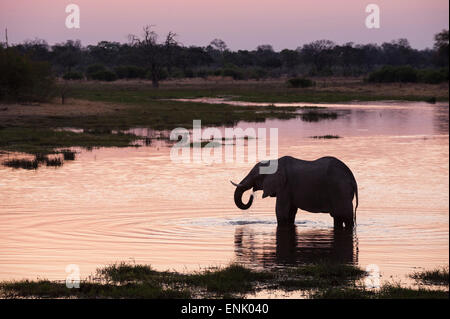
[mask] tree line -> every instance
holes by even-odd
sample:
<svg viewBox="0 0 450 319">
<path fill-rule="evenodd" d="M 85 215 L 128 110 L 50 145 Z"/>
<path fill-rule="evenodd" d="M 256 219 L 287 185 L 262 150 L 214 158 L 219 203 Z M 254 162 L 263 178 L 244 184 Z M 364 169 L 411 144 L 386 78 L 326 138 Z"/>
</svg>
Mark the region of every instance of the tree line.
<svg viewBox="0 0 450 319">
<path fill-rule="evenodd" d="M 399 39 L 379 44 L 356 44 L 352 42 L 341 44 L 337 44 L 329 40 L 319 40 L 300 46 L 294 50 L 286 49 L 276 52 L 271 45 L 261 45 L 253 50 L 230 50 L 224 41 L 216 38 L 206 46 L 185 46 L 178 41 L 176 33 L 170 32 L 161 39 L 151 26 L 145 26 L 141 35 L 130 35 L 126 43 L 102 41 L 95 45 L 83 46 L 79 40 L 70 40 L 50 46 L 45 40 L 37 39 L 14 45 L 0 44 L 0 52 L 13 51 L 38 63 L 48 63 L 53 74 L 68 79 L 88 79 L 110 81 L 122 78 L 146 78 L 151 80 L 154 87 L 158 87 L 160 81 L 169 78 L 183 78 L 217 76 L 229 76 L 236 80 L 272 78 L 283 76 L 293 77 L 302 76 L 362 76 L 386 66 L 396 67 L 407 66 L 417 69 L 429 69 L 446 68 L 448 81 L 449 48 L 449 30 L 444 30 L 434 36 L 434 47 L 420 50 L 412 48 L 407 39 Z M 5 54 L 0 54 L 3 59 L 0 63 L 0 68 L 7 68 L 10 62 L 6 62 Z"/>
</svg>

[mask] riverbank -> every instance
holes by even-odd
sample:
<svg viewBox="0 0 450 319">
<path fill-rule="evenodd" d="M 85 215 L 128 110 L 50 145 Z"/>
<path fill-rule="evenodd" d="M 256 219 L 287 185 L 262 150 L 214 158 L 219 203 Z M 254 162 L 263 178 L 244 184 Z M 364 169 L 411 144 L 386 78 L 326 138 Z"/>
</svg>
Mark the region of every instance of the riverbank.
<svg viewBox="0 0 450 319">
<path fill-rule="evenodd" d="M 119 81 L 111 83 L 86 81 L 73 81 L 65 84 L 67 96 L 64 105 L 56 96 L 50 103 L 32 104 L 0 104 L 0 150 L 33 154 L 46 154 L 57 153 L 60 148 L 81 147 L 85 148 L 102 147 L 121 147 L 134 145 L 141 137 L 123 132 L 134 127 L 146 127 L 158 130 L 168 130 L 178 127 L 191 128 L 193 119 L 201 119 L 204 126 L 233 126 L 240 121 L 255 122 L 263 122 L 268 119 L 289 119 L 300 116 L 306 120 L 311 117 L 304 113 L 311 110 L 307 103 L 333 103 L 337 102 L 387 100 L 432 101 L 448 101 L 448 84 L 441 85 L 419 84 L 368 84 L 357 78 L 326 78 L 316 79 L 316 86 L 312 88 L 289 88 L 283 80 L 251 81 L 236 81 L 220 78 L 206 80 L 198 79 L 171 81 L 164 82 L 159 89 L 153 89 L 148 81 Z M 305 107 L 245 106 L 174 101 L 169 99 L 185 99 L 203 97 L 225 97 L 236 100 L 273 103 L 278 102 L 305 102 Z M 322 119 L 335 118 L 335 113 L 329 115 L 326 109 L 314 112 L 314 118 Z M 75 128 L 80 130 L 68 132 L 60 129 Z M 317 117 L 317 112 L 322 112 L 324 116 Z"/>
</svg>

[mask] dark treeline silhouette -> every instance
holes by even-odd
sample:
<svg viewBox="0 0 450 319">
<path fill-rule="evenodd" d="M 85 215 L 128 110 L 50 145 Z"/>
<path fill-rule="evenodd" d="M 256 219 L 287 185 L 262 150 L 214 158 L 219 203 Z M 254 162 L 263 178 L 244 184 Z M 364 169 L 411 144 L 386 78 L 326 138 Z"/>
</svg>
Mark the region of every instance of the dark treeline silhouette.
<svg viewBox="0 0 450 319">
<path fill-rule="evenodd" d="M 183 78 L 217 76 L 229 76 L 236 80 L 286 76 L 290 77 L 303 76 L 360 76 L 387 66 L 409 66 L 415 69 L 434 69 L 443 68 L 448 70 L 448 62 L 449 31 L 445 30 L 435 35 L 435 44 L 433 48 L 420 50 L 412 48 L 406 38 L 380 44 L 355 44 L 351 42 L 339 45 L 329 40 L 319 40 L 304 45 L 294 50 L 287 49 L 277 52 L 269 45 L 260 45 L 254 50 L 229 50 L 225 42 L 216 38 L 207 47 L 185 46 L 178 42 L 176 34 L 171 32 L 161 39 L 148 25 L 141 36 L 130 35 L 127 43 L 102 41 L 95 45 L 83 46 L 79 40 L 70 40 L 50 46 L 46 41 L 38 39 L 14 45 L 1 44 L 0 50 L 14 50 L 34 61 L 48 63 L 55 75 L 70 79 L 89 79 L 111 81 L 121 78 L 146 78 L 151 80 L 154 87 L 158 87 L 159 81 L 168 78 Z"/>
</svg>

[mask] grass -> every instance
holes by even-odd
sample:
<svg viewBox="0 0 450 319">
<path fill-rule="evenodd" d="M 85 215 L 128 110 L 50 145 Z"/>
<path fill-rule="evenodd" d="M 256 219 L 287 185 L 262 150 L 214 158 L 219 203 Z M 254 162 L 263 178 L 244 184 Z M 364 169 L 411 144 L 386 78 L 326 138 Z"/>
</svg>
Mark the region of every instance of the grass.
<svg viewBox="0 0 450 319">
<path fill-rule="evenodd" d="M 61 166 L 63 165 L 63 161 L 59 158 L 50 158 L 52 159 L 47 159 L 46 162 L 46 166 L 57 167 Z"/>
<path fill-rule="evenodd" d="M 122 262 L 106 266 L 97 270 L 94 276 L 81 282 L 79 289 L 68 289 L 63 282 L 45 280 L 31 281 L 27 280 L 0 282 L 0 292 L 7 298 L 23 297 L 28 298 L 137 298 L 218 298 L 243 297 L 247 294 L 262 289 L 300 290 L 309 292 L 310 298 L 323 298 L 330 299 L 341 298 L 374 299 L 397 298 L 448 298 L 448 291 L 430 289 L 421 287 L 417 289 L 401 287 L 400 285 L 386 284 L 378 290 L 369 290 L 355 284 L 368 273 L 353 265 L 322 263 L 305 265 L 286 269 L 258 270 L 253 270 L 238 264 L 232 264 L 226 267 L 214 267 L 186 274 L 175 272 L 155 270 L 150 266 Z"/>
<path fill-rule="evenodd" d="M 191 82 L 164 82 L 159 89 L 153 89 L 148 81 L 121 81 L 110 83 L 79 81 L 71 83 L 71 99 L 76 99 L 76 106 L 52 104 L 48 110 L 40 111 L 40 105 L 29 108 L 18 105 L 8 105 L 5 111 L 0 113 L 0 150 L 10 152 L 22 152 L 30 154 L 51 154 L 62 148 L 79 147 L 83 148 L 104 147 L 124 147 L 133 145 L 136 140 L 143 139 L 132 134 L 114 133 L 137 127 L 148 127 L 157 130 L 170 130 L 176 127 L 192 128 L 192 121 L 199 118 L 204 126 L 232 126 L 241 121 L 254 122 L 263 122 L 269 119 L 287 120 L 298 117 L 305 121 L 313 122 L 338 118 L 338 113 L 307 107 L 244 106 L 174 101 L 170 99 L 205 97 L 227 97 L 236 100 L 275 103 L 280 102 L 328 103 L 345 102 L 356 100 L 428 100 L 435 97 L 438 101 L 448 99 L 448 85 L 408 85 L 399 86 L 395 84 L 384 85 L 363 83 L 361 79 L 331 79 L 325 78 L 316 80 L 317 85 L 313 88 L 288 88 L 284 80 L 216 82 L 212 81 Z M 77 133 L 59 130 L 68 127 L 77 128 L 85 130 Z M 144 144 L 149 145 L 152 140 L 144 140 Z M 71 155 L 63 154 L 70 160 Z"/>
<path fill-rule="evenodd" d="M 198 147 L 202 148 L 207 147 L 218 147 L 222 146 L 222 144 L 218 142 L 212 141 L 201 141 L 199 142 L 192 142 L 188 145 L 192 148 L 193 147 Z"/>
<path fill-rule="evenodd" d="M 354 101 L 403 100 L 414 101 L 426 101 L 433 97 L 440 101 L 448 101 L 448 84 L 439 85 L 421 84 L 400 84 L 396 83 L 382 84 L 365 83 L 361 78 L 316 78 L 316 87 L 308 88 L 291 88 L 286 85 L 285 79 L 261 81 L 235 81 L 231 82 L 221 81 L 205 81 L 179 82 L 173 81 L 163 82 L 158 90 L 150 89 L 148 83 L 141 81 L 125 81 L 113 83 L 96 83 L 82 82 L 72 85 L 74 97 L 86 98 L 86 88 L 90 87 L 108 91 L 115 91 L 122 90 L 132 92 L 130 97 L 122 99 L 139 99 L 140 91 L 145 90 L 145 96 L 149 99 L 166 99 L 212 97 L 230 97 L 234 100 L 271 103 L 284 102 L 327 103 L 336 103 Z M 95 90 L 90 93 L 100 99 L 105 96 Z M 121 98 L 120 94 L 110 99 Z"/>
<path fill-rule="evenodd" d="M 315 293 L 311 295 L 311 298 L 316 299 L 449 299 L 449 292 L 447 291 L 424 288 L 408 288 L 402 287 L 399 285 L 387 284 L 382 286 L 379 290 L 375 291 L 362 288 L 349 287 L 341 288 L 330 288 L 316 291 Z"/>
<path fill-rule="evenodd" d="M 191 298 L 189 291 L 181 290 L 167 289 L 158 285 L 154 285 L 150 283 L 133 284 L 135 283 L 120 285 L 95 283 L 91 282 L 84 282 L 80 283 L 80 288 L 75 288 L 71 289 L 67 288 L 65 282 L 54 282 L 46 280 L 34 281 L 26 281 L 1 283 L 0 287 L 4 292 L 6 298 L 28 297 L 49 298 L 66 298 L 73 297 L 85 299 L 86 298 L 131 298 L 162 299 Z"/>
<path fill-rule="evenodd" d="M 319 112 L 314 110 L 310 110 L 301 114 L 301 118 L 303 121 L 312 122 L 317 122 L 321 120 L 327 119 L 331 119 L 332 120 L 337 118 L 338 114 L 335 112 Z"/>
<path fill-rule="evenodd" d="M 125 86 L 110 86 L 83 84 L 74 91 L 75 97 L 86 100 L 121 105 L 114 109 L 100 110 L 95 114 L 71 111 L 64 114 L 64 105 L 57 109 L 62 113 L 55 116 L 48 113 L 33 113 L 37 108 L 24 115 L 20 112 L 2 116 L 0 120 L 2 124 L 0 130 L 0 149 L 4 151 L 34 154 L 40 153 L 49 154 L 59 148 L 80 147 L 88 148 L 97 147 L 122 147 L 129 146 L 136 140 L 141 139 L 133 134 L 124 134 L 119 132 L 136 127 L 148 127 L 157 130 L 169 130 L 177 127 L 192 128 L 192 121 L 199 118 L 204 126 L 232 126 L 241 121 L 256 122 L 263 122 L 267 119 L 289 119 L 299 116 L 296 112 L 298 108 L 277 108 L 272 106 L 262 107 L 239 107 L 223 104 L 219 105 L 213 104 L 159 100 L 155 99 L 153 95 L 155 90 L 150 90 L 146 87 L 141 87 L 130 90 Z M 83 132 L 72 132 L 60 130 L 67 127 L 80 128 Z"/>
<path fill-rule="evenodd" d="M 321 136 L 311 136 L 311 138 L 318 139 L 337 139 L 341 138 L 340 136 L 336 135 L 325 135 Z"/>
<path fill-rule="evenodd" d="M 9 127 L 0 130 L 0 149 L 12 152 L 21 152 L 31 154 L 51 154 L 55 153 L 55 149 L 61 148 L 76 147 L 92 148 L 95 147 L 125 147 L 131 145 L 129 144 L 139 138 L 131 134 L 111 134 L 105 133 L 101 134 L 85 133 L 78 133 L 67 131 L 56 131 L 50 128 L 28 127 Z"/>
<path fill-rule="evenodd" d="M 252 270 L 237 264 L 233 264 L 225 268 L 218 268 L 208 269 L 202 272 L 195 273 L 184 277 L 184 282 L 190 285 L 205 287 L 207 291 L 218 293 L 243 293 L 253 291 L 257 283 L 274 279 L 274 274 L 266 271 L 258 271 Z"/>
<path fill-rule="evenodd" d="M 63 155 L 64 160 L 67 161 L 71 161 L 75 160 L 75 152 L 70 150 L 64 149 L 66 150 L 61 150 L 61 152 Z"/>
<path fill-rule="evenodd" d="M 325 263 L 310 264 L 296 267 L 287 271 L 287 278 L 280 281 L 279 283 L 280 287 L 288 289 L 288 290 L 301 289 L 326 288 L 332 286 L 344 286 L 367 275 L 367 273 L 361 269 L 352 265 L 342 264 L 334 264 L 323 262 Z"/>
<path fill-rule="evenodd" d="M 29 170 L 36 169 L 39 167 L 39 163 L 36 159 L 32 160 L 24 159 L 11 159 L 13 160 L 8 160 L 3 162 L 3 165 L 9 167 L 17 169 L 22 168 L 20 169 L 25 169 Z"/>
<path fill-rule="evenodd" d="M 415 279 L 420 282 L 428 284 L 443 285 L 449 286 L 449 269 L 448 265 L 443 267 L 437 268 L 432 270 L 428 270 L 417 272 L 414 273 L 409 276 L 414 279 Z"/>
</svg>

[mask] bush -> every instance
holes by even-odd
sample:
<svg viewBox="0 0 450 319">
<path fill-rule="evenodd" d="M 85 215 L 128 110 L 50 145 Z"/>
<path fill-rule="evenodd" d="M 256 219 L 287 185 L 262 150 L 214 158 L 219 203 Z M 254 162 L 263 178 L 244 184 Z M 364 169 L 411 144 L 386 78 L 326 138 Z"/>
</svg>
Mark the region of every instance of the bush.
<svg viewBox="0 0 450 319">
<path fill-rule="evenodd" d="M 108 70 L 103 70 L 105 71 L 99 71 L 92 74 L 91 73 L 91 78 L 94 80 L 103 81 L 107 81 L 109 82 L 117 80 L 117 76 L 116 73 L 113 72 Z"/>
<path fill-rule="evenodd" d="M 231 77 L 235 80 L 243 80 L 244 78 L 244 73 L 239 69 L 235 67 L 227 67 L 222 70 L 222 75 L 228 77 L 226 76 Z"/>
<path fill-rule="evenodd" d="M 249 78 L 259 80 L 268 76 L 268 71 L 262 68 L 254 68 L 249 71 Z"/>
<path fill-rule="evenodd" d="M 83 74 L 80 72 L 68 72 L 63 75 L 63 79 L 68 80 L 80 80 L 84 78 Z"/>
<path fill-rule="evenodd" d="M 194 71 L 191 69 L 186 69 L 184 72 L 184 77 L 187 78 L 193 78 L 194 76 Z"/>
<path fill-rule="evenodd" d="M 134 66 L 119 66 L 114 69 L 114 70 L 117 75 L 118 79 L 135 79 L 137 78 L 144 79 L 146 74 L 145 69 Z"/>
<path fill-rule="evenodd" d="M 400 82 L 405 83 L 412 83 L 417 82 L 435 84 L 444 82 L 448 80 L 448 68 L 438 69 L 428 69 L 418 70 L 413 68 L 409 66 L 400 66 L 396 67 L 392 66 L 384 66 L 384 67 L 369 74 L 368 80 L 369 82 L 384 83 Z"/>
<path fill-rule="evenodd" d="M 92 79 L 92 75 L 96 73 L 106 71 L 106 67 L 100 64 L 93 64 L 95 65 L 90 65 L 86 70 L 86 76 L 88 79 Z"/>
<path fill-rule="evenodd" d="M 204 69 L 199 69 L 201 70 L 197 70 L 196 75 L 197 77 L 205 79 L 208 77 L 209 73 L 208 71 Z"/>
<path fill-rule="evenodd" d="M 9 48 L 5 49 L 0 46 L 0 99 L 20 101 L 45 101 L 52 93 L 54 86 L 54 78 L 51 72 L 51 68 L 49 64 L 45 62 L 39 62 L 33 61 L 27 56 L 21 54 L 13 48 Z"/>
<path fill-rule="evenodd" d="M 288 83 L 291 87 L 296 88 L 305 88 L 314 86 L 315 84 L 316 83 L 311 80 L 306 78 L 293 78 L 288 80 Z"/>
<path fill-rule="evenodd" d="M 419 82 L 433 84 L 437 84 L 448 81 L 449 79 L 449 69 L 447 69 L 443 68 L 438 70 L 428 69 L 421 70 L 418 72 L 418 76 Z"/>
<path fill-rule="evenodd" d="M 417 70 L 409 66 L 400 66 L 396 67 L 392 66 L 384 66 L 384 67 L 369 74 L 368 81 L 371 82 L 382 83 L 401 82 L 405 83 L 410 82 L 418 82 L 418 77 Z"/>
<path fill-rule="evenodd" d="M 158 71 L 158 80 L 163 80 L 167 79 L 169 75 L 166 69 L 163 68 Z M 146 78 L 151 80 L 152 78 L 152 73 L 150 69 L 146 74 Z"/>
</svg>

